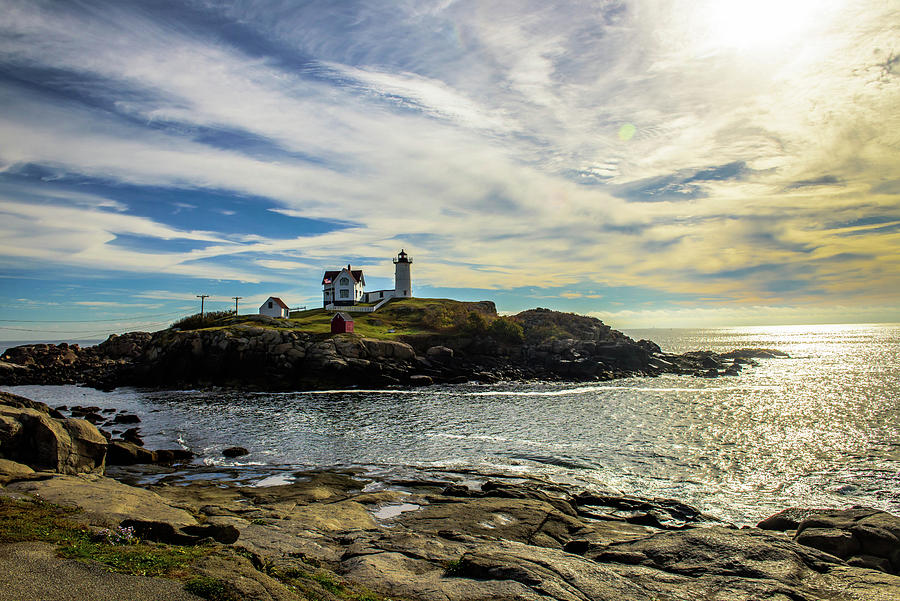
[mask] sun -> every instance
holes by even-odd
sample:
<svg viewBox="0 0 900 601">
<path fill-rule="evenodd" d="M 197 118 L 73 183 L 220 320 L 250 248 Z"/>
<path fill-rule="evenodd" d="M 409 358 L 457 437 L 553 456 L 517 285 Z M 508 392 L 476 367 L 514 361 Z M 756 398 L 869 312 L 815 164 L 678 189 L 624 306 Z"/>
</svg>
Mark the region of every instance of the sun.
<svg viewBox="0 0 900 601">
<path fill-rule="evenodd" d="M 763 51 L 792 46 L 821 26 L 836 2 L 827 0 L 714 0 L 706 6 L 705 20 L 708 30 L 707 42 L 715 47 Z"/>
</svg>

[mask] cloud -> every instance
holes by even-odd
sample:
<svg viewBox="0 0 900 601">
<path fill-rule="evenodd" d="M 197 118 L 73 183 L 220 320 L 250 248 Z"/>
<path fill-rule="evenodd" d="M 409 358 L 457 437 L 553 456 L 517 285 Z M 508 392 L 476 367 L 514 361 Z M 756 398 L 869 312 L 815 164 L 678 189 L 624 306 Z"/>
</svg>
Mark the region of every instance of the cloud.
<svg viewBox="0 0 900 601">
<path fill-rule="evenodd" d="M 346 260 L 364 266 L 376 277 L 391 277 L 389 258 L 404 246 L 417 256 L 416 275 L 424 284 L 491 290 L 593 283 L 720 298 L 744 304 L 807 302 L 809 297 L 852 299 L 889 298 L 900 286 L 900 241 L 890 219 L 876 225 L 865 220 L 896 213 L 896 138 L 900 88 L 889 49 L 896 31 L 887 8 L 876 2 L 826 7 L 802 23 L 806 37 L 782 39 L 782 51 L 723 42 L 697 3 L 475 3 L 462 0 L 438 5 L 408 2 L 387 9 L 365 3 L 216 3 L 179 4 L 6 2 L 0 33 L 0 123 L 0 162 L 5 270 L 17 265 L 36 272 L 63 265 L 92 270 L 234 280 L 286 286 Z M 178 222 L 115 194 L 125 186 L 165 198 L 167 190 L 207 192 L 241 200 L 225 207 L 171 200 Z M 263 212 L 333 223 L 333 231 L 263 231 L 253 215 Z M 209 211 L 246 225 L 240 236 L 215 230 Z M 87 179 L 110 194 L 79 192 L 76 185 Z M 142 246 L 125 247 L 124 236 L 141 237 Z M 619 137 L 622 124 L 634 125 L 634 137 Z M 46 185 L 51 180 L 73 184 L 64 189 Z"/>
<path fill-rule="evenodd" d="M 787 190 L 809 187 L 828 186 L 836 186 L 843 185 L 843 181 L 833 175 L 824 175 L 815 178 L 797 181 L 791 183 L 786 186 Z"/>
</svg>

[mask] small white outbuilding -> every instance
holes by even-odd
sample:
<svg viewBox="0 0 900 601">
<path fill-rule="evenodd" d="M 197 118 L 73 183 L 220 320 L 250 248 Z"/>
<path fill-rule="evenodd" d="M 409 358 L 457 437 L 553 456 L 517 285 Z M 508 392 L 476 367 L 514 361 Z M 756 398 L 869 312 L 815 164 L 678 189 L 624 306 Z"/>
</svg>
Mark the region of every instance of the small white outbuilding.
<svg viewBox="0 0 900 601">
<path fill-rule="evenodd" d="M 289 318 L 289 308 L 279 297 L 270 297 L 259 307 L 259 314 L 262 315 L 278 318 Z"/>
</svg>

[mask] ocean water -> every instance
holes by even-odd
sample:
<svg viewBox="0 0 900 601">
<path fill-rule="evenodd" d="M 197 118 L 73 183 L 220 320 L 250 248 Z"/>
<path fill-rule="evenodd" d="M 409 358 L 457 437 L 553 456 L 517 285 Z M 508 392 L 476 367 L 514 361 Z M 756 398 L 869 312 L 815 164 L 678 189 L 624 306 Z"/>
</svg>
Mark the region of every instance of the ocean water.
<svg viewBox="0 0 900 601">
<path fill-rule="evenodd" d="M 739 376 L 709 379 L 686 376 L 638 377 L 599 383 L 507 383 L 432 387 L 411 390 L 273 393 L 120 389 L 106 393 L 87 388 L 39 386 L 9 387 L 5 390 L 56 405 L 88 404 L 132 410 L 142 416 L 142 431 L 148 448 L 183 446 L 199 453 L 197 464 L 234 466 L 264 476 L 295 468 L 360 467 L 373 473 L 402 476 L 425 472 L 458 473 L 532 474 L 575 485 L 644 496 L 676 498 L 736 524 L 750 524 L 786 507 L 845 507 L 864 504 L 900 514 L 900 325 L 860 325 L 627 331 L 633 338 L 651 338 L 671 353 L 700 349 L 723 351 L 746 347 L 775 348 L 789 353 L 789 359 L 765 359 Z M 247 446 L 251 454 L 231 461 L 221 457 L 221 448 L 233 445 Z"/>
</svg>

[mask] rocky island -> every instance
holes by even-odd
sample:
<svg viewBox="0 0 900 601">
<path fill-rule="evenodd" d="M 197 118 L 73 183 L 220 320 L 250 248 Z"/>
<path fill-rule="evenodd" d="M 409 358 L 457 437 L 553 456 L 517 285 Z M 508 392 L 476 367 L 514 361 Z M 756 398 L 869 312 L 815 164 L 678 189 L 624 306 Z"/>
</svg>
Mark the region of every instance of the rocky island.
<svg viewBox="0 0 900 601">
<path fill-rule="evenodd" d="M 16 395 L 0 392 L 0 599 L 119 599 L 126 589 L 131 599 L 303 600 L 468 600 L 660 601 L 692 599 L 823 601 L 889 601 L 900 597 L 900 517 L 865 507 L 840 510 L 787 509 L 752 528 L 735 528 L 678 501 L 571 488 L 536 478 L 473 473 L 416 479 L 377 479 L 359 471 L 286 473 L 282 483 L 249 482 L 228 471 L 177 463 L 186 457 L 158 456 L 166 465 L 127 467 L 111 452 L 112 444 L 89 422 Z M 194 478 L 196 470 L 207 470 L 204 479 Z M 121 572 L 113 575 L 90 566 Z M 28 570 L 40 564 L 41 575 Z"/>
<path fill-rule="evenodd" d="M 221 386 L 261 390 L 299 390 L 358 387 L 418 386 L 436 383 L 491 382 L 499 380 L 605 380 L 625 376 L 673 373 L 705 376 L 736 375 L 757 356 L 778 356 L 778 351 L 737 351 L 724 356 L 702 351 L 675 355 L 663 352 L 652 340 L 634 340 L 595 318 L 537 308 L 507 317 L 499 316 L 493 303 L 410 298 L 393 300 L 378 312 L 357 315 L 356 333 L 332 335 L 328 329 L 331 313 L 320 309 L 302 312 L 289 319 L 225 314 L 188 318 L 156 333 L 136 332 L 113 336 L 97 346 L 39 344 L 11 348 L 0 357 L 0 385 L 84 383 L 104 390 L 122 386 L 180 387 Z"/>
</svg>

